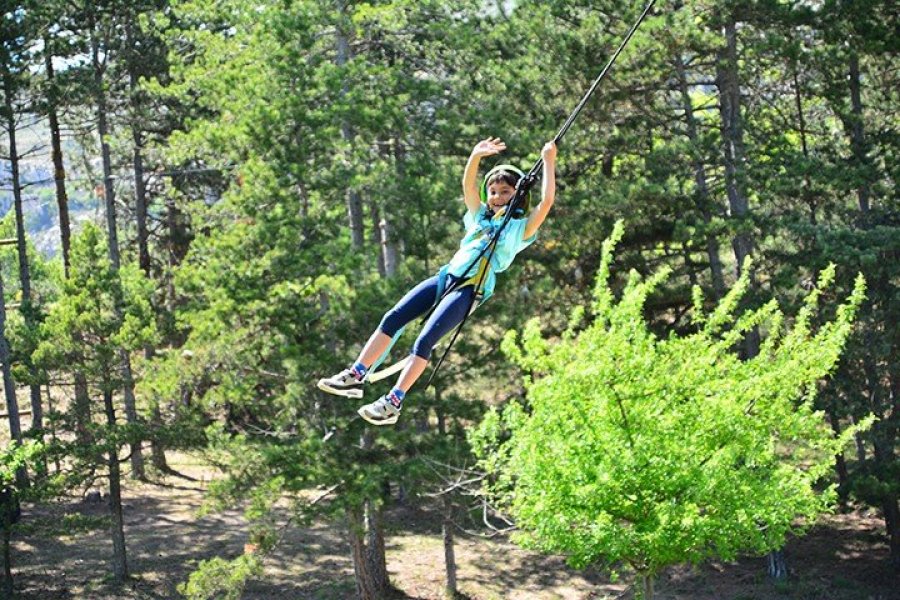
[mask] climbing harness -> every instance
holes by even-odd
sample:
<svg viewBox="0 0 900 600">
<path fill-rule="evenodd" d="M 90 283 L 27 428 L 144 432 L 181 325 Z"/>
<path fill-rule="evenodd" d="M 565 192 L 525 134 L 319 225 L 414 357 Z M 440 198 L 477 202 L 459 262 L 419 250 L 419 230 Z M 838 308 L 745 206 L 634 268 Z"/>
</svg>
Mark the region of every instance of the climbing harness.
<svg viewBox="0 0 900 600">
<path fill-rule="evenodd" d="M 449 285 L 444 285 L 446 278 L 446 265 L 442 270 L 443 275 L 435 303 L 430 310 L 423 318 L 423 322 L 427 320 L 443 298 L 455 290 L 470 284 L 477 277 L 476 292 L 481 290 L 501 235 L 511 219 L 527 211 L 528 195 L 543 166 L 543 159 L 539 158 L 527 174 L 510 165 L 497 165 L 486 176 L 480 192 L 482 201 L 486 201 L 486 184 L 490 176 L 500 170 L 509 170 L 520 175 L 513 198 L 509 203 L 500 226 L 494 229 L 491 239 L 465 269 L 463 273 L 468 274 L 475 265 L 482 261 L 474 277 L 458 280 Z M 553 142 L 557 144 L 561 141 L 584 107 L 608 73 L 619 56 L 654 5 L 656 0 L 650 0 L 603 69 L 554 137 Z M 375 382 L 399 371 L 407 364 L 409 356 L 383 371 L 375 372 L 376 368 L 382 363 L 403 330 L 402 328 L 394 337 L 384 354 L 372 366 L 366 381 Z M 468 318 L 478 305 L 488 298 L 472 298 L 470 306 L 436 365 L 424 387 L 426 388 L 430 385 L 464 326 Z"/>
</svg>

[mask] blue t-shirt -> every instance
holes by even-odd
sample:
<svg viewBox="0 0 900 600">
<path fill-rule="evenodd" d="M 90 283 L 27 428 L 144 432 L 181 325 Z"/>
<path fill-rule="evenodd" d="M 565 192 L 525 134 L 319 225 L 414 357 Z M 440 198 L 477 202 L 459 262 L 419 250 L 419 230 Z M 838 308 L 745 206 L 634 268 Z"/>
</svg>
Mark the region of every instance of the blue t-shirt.
<svg viewBox="0 0 900 600">
<path fill-rule="evenodd" d="M 448 273 L 456 277 L 465 278 L 472 277 L 477 273 L 478 263 L 472 266 L 466 274 L 464 271 L 490 241 L 495 230 L 501 226 L 504 216 L 502 212 L 495 215 L 492 219 L 487 216 L 487 207 L 483 202 L 476 213 L 467 211 L 463 219 L 465 234 L 457 251 L 448 265 Z M 527 218 L 512 218 L 501 234 L 495 248 L 483 287 L 485 298 L 492 295 L 496 280 L 496 273 L 505 271 L 512 263 L 516 255 L 536 240 L 537 233 L 526 239 L 522 239 L 527 223 Z M 491 251 L 486 251 L 485 257 Z"/>
</svg>

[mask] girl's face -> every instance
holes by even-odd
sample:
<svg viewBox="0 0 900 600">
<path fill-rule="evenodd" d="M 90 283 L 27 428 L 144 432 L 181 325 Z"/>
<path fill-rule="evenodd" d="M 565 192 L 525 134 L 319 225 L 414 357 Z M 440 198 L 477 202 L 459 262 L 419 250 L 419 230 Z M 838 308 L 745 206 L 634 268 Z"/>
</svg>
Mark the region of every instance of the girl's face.
<svg viewBox="0 0 900 600">
<path fill-rule="evenodd" d="M 507 205 L 515 194 L 515 188 L 509 184 L 502 181 L 498 181 L 489 184 L 487 188 L 487 195 L 488 205 L 492 210 Z"/>
</svg>

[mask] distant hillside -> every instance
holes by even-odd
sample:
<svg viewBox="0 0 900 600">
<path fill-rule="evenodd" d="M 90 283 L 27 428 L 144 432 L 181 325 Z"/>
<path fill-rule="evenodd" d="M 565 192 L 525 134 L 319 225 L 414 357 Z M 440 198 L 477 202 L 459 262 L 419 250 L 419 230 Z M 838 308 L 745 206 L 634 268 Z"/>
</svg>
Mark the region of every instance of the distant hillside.
<svg viewBox="0 0 900 600">
<path fill-rule="evenodd" d="M 49 130 L 43 123 L 17 132 L 18 152 L 27 156 L 20 163 L 20 176 L 23 189 L 23 210 L 27 235 L 41 253 L 48 257 L 55 256 L 60 249 L 59 215 L 49 142 Z M 63 151 L 67 178 L 70 220 L 75 228 L 82 221 L 99 219 L 103 217 L 101 204 L 93 192 L 93 178 L 88 172 L 99 173 L 99 159 L 93 157 L 93 153 L 87 152 L 73 139 L 65 139 Z M 7 161 L 1 161 L 0 169 L 0 217 L 5 216 L 13 207 L 14 198 L 12 193 L 11 164 Z M 8 149 L 4 147 L 4 153 L 8 155 Z"/>
</svg>

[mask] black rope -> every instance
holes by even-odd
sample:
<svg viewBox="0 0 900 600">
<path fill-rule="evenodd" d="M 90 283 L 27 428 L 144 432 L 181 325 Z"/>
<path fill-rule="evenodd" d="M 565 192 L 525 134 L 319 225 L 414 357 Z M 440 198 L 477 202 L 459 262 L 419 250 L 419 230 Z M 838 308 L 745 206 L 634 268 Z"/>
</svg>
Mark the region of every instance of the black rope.
<svg viewBox="0 0 900 600">
<path fill-rule="evenodd" d="M 449 343 L 436 364 L 425 386 L 426 389 L 432 382 L 460 333 L 470 314 L 487 273 L 491 266 L 491 261 L 499 238 L 516 210 L 523 204 L 528 191 L 536 181 L 543 166 L 543 159 L 539 158 L 528 172 L 517 184 L 514 196 L 510 202 L 501 224 L 494 232 L 490 241 L 464 270 L 463 275 L 451 285 L 447 285 L 443 293 L 424 317 L 422 321 L 427 321 L 442 300 L 465 283 L 469 272 L 489 250 L 485 266 L 474 289 L 473 295 L 466 312 Z M 557 133 L 553 141 L 558 144 L 563 138 L 582 110 L 608 73 L 617 59 L 654 5 L 656 0 L 649 0 L 641 14 L 624 38 L 601 72 Z"/>
</svg>

